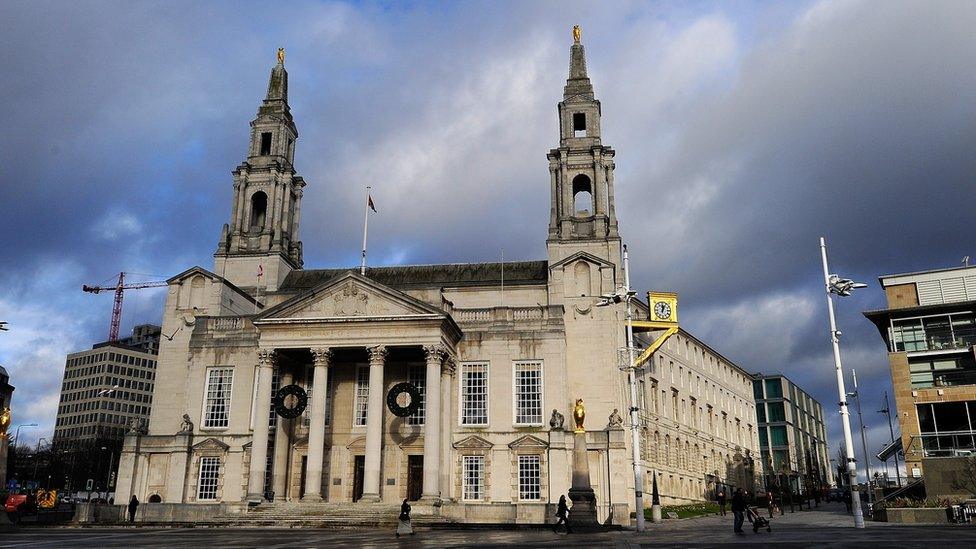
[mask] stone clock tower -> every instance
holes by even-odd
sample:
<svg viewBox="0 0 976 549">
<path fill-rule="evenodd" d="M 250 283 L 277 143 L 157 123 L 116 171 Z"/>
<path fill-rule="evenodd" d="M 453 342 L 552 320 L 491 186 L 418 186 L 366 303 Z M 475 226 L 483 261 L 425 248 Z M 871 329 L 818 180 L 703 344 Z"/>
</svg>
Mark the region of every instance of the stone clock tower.
<svg viewBox="0 0 976 549">
<path fill-rule="evenodd" d="M 271 71 L 266 97 L 251 124 L 250 146 L 246 160 L 233 171 L 234 191 L 230 224 L 224 224 L 215 255 L 215 272 L 241 288 L 259 288 L 270 291 L 275 290 L 288 272 L 303 267 L 302 245 L 298 237 L 301 199 L 305 182 L 295 171 L 293 164 L 298 133 L 288 105 L 288 74 L 284 67 L 284 51 L 279 49 L 277 65 Z"/>
<path fill-rule="evenodd" d="M 623 279 L 620 269 L 620 241 L 614 202 L 614 150 L 602 144 L 601 133 L 601 103 L 595 98 L 593 87 L 587 75 L 584 47 L 575 35 L 571 53 L 569 77 L 565 86 L 563 99 L 558 105 L 560 139 L 558 148 L 552 149 L 548 155 L 551 185 L 551 206 L 547 244 L 549 265 L 556 265 L 581 252 L 597 261 L 593 266 L 609 276 L 613 284 L 621 284 Z"/>
</svg>

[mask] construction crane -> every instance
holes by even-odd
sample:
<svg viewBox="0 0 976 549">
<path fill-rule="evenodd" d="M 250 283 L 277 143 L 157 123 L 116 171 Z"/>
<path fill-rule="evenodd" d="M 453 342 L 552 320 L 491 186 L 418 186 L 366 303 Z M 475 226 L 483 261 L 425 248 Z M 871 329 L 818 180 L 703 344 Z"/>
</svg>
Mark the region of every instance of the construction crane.
<svg viewBox="0 0 976 549">
<path fill-rule="evenodd" d="M 154 281 L 125 284 L 125 273 L 120 271 L 116 286 L 96 286 L 82 285 L 82 291 L 95 294 L 105 291 L 115 291 L 115 296 L 109 334 L 109 341 L 117 341 L 119 336 L 124 290 L 138 289 L 167 286 L 167 281 Z"/>
</svg>

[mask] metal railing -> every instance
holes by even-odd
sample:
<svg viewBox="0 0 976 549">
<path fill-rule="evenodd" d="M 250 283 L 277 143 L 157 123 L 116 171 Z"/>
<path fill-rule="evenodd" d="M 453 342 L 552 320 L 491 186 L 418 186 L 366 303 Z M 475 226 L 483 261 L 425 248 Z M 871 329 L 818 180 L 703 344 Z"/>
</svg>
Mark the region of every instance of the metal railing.
<svg viewBox="0 0 976 549">
<path fill-rule="evenodd" d="M 976 431 L 953 431 L 949 432 L 928 433 L 913 436 L 908 450 L 912 453 L 920 453 L 924 457 L 954 457 L 976 455 Z"/>
</svg>

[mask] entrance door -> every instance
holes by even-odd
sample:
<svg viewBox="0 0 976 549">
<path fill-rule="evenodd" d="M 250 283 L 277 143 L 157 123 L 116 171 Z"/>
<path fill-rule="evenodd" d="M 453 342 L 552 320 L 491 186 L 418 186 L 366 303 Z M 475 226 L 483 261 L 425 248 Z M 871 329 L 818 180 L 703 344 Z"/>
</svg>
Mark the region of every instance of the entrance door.
<svg viewBox="0 0 976 549">
<path fill-rule="evenodd" d="M 409 455 L 408 460 L 407 498 L 410 502 L 420 500 L 423 492 L 423 455 Z"/>
<path fill-rule="evenodd" d="M 301 463 L 300 479 L 299 492 L 299 499 L 304 498 L 305 488 L 306 473 L 307 461 L 307 456 L 302 456 Z"/>
<path fill-rule="evenodd" d="M 363 494 L 363 484 L 364 474 L 365 456 L 357 455 L 354 462 L 353 499 L 354 502 L 360 500 Z"/>
</svg>

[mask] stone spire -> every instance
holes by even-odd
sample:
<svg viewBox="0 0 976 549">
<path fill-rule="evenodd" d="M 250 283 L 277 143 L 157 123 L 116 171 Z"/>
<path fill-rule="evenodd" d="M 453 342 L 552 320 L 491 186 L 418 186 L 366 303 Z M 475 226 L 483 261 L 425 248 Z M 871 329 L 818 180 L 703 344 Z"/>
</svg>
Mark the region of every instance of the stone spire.
<svg viewBox="0 0 976 549">
<path fill-rule="evenodd" d="M 578 39 L 578 27 L 574 27 L 574 43 L 571 47 L 569 76 L 564 91 L 564 99 L 568 101 L 575 99 L 590 100 L 594 100 L 594 93 L 592 85 L 587 75 L 585 52 L 584 47 Z"/>
<path fill-rule="evenodd" d="M 284 49 L 279 47 L 278 62 L 273 68 L 269 80 L 266 97 L 262 105 L 259 109 L 258 115 L 275 113 L 284 114 L 290 118 L 290 108 L 288 104 L 288 74 L 284 67 Z"/>
</svg>

